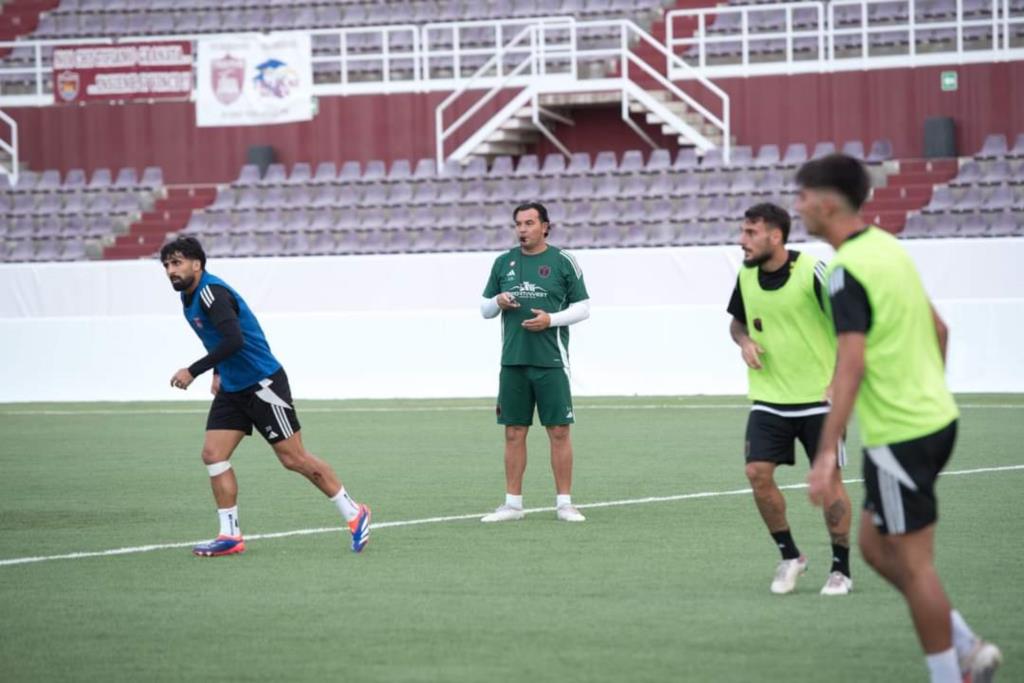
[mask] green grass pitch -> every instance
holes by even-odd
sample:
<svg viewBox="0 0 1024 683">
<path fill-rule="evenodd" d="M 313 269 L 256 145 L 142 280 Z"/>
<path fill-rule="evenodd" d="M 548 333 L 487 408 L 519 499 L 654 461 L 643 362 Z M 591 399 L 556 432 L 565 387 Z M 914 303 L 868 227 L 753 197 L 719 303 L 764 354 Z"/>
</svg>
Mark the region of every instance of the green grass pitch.
<svg viewBox="0 0 1024 683">
<path fill-rule="evenodd" d="M 553 511 L 532 512 L 523 522 L 487 526 L 470 519 L 380 527 L 362 556 L 349 552 L 347 531 L 250 540 L 245 555 L 199 560 L 183 546 L 117 555 L 3 565 L 2 560 L 204 540 L 216 532 L 216 516 L 199 453 L 207 403 L 167 404 L 9 404 L 0 406 L 0 680 L 175 681 L 179 680 L 344 681 L 924 681 L 927 673 L 903 601 L 853 554 L 855 593 L 845 599 L 818 596 L 830 559 L 824 524 L 802 490 L 786 490 L 792 533 L 811 564 L 794 595 L 773 597 L 767 589 L 778 556 L 748 493 L 588 508 L 585 524 L 556 523 Z M 445 401 L 299 402 L 306 445 L 334 465 L 354 497 L 373 505 L 376 524 L 487 512 L 503 500 L 502 437 L 489 399 Z M 747 412 L 743 398 L 636 398 L 577 398 L 575 502 L 585 504 L 746 489 L 740 449 Z M 1006 661 L 999 680 L 1024 681 L 1024 567 L 1020 559 L 1024 468 L 949 476 L 941 480 L 937 564 L 952 600 L 978 632 L 1002 646 Z M 335 508 L 301 477 L 283 470 L 261 439 L 246 439 L 232 461 L 239 477 L 241 526 L 248 535 L 341 526 Z M 962 430 L 949 471 L 1024 465 L 1024 396 L 961 396 Z M 530 433 L 525 498 L 527 507 L 551 507 L 554 499 L 545 435 L 539 425 Z M 800 454 L 797 467 L 779 469 L 781 484 L 802 483 L 808 467 Z M 853 433 L 848 477 L 859 478 L 861 461 Z M 857 508 L 863 500 L 861 483 L 849 484 Z"/>
</svg>

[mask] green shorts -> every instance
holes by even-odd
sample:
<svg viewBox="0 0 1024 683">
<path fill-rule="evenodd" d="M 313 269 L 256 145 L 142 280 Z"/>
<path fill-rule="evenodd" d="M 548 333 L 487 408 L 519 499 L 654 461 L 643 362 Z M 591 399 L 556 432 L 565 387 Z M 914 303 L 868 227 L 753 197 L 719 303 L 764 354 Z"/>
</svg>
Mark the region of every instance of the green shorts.
<svg viewBox="0 0 1024 683">
<path fill-rule="evenodd" d="M 551 368 L 531 366 L 501 366 L 497 407 L 497 423 L 507 425 L 532 425 L 535 405 L 541 424 L 545 426 L 562 425 L 575 423 L 568 374 L 563 368 Z"/>
</svg>

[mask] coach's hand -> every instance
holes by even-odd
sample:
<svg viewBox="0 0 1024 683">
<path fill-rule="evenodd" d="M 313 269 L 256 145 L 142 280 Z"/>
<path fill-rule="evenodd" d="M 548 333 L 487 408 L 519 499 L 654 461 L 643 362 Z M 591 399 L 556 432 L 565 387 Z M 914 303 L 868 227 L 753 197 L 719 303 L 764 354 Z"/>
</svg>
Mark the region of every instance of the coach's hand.
<svg viewBox="0 0 1024 683">
<path fill-rule="evenodd" d="M 837 465 L 838 454 L 834 448 L 824 448 L 818 450 L 814 460 L 814 464 L 807 477 L 808 487 L 808 495 L 811 503 L 817 506 L 822 506 L 830 490 L 834 485 L 834 476 Z"/>
<path fill-rule="evenodd" d="M 502 310 L 509 310 L 519 308 L 520 304 L 512 294 L 507 292 L 503 292 L 496 296 L 495 300 L 498 306 Z"/>
<path fill-rule="evenodd" d="M 522 326 L 528 330 L 534 332 L 542 331 L 550 327 L 550 315 L 546 312 L 540 309 L 531 309 L 531 311 L 536 317 L 527 320 L 522 323 Z"/>
<path fill-rule="evenodd" d="M 765 352 L 756 342 L 747 338 L 740 345 L 742 358 L 749 368 L 758 370 L 762 369 L 762 365 L 760 361 L 759 356 Z"/>
<path fill-rule="evenodd" d="M 177 371 L 172 377 L 170 381 L 171 386 L 177 388 L 184 390 L 193 382 L 194 378 L 186 367 Z"/>
</svg>

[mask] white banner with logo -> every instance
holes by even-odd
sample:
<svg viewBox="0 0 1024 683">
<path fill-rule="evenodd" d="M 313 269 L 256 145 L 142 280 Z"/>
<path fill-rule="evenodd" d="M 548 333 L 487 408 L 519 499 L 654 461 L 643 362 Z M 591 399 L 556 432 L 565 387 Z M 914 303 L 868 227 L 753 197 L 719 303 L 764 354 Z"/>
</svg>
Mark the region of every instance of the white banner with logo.
<svg viewBox="0 0 1024 683">
<path fill-rule="evenodd" d="M 252 34 L 212 36 L 198 39 L 196 99 L 197 125 L 201 127 L 262 125 L 311 120 L 313 115 L 311 43 L 309 34 L 283 33 L 270 35 Z"/>
</svg>

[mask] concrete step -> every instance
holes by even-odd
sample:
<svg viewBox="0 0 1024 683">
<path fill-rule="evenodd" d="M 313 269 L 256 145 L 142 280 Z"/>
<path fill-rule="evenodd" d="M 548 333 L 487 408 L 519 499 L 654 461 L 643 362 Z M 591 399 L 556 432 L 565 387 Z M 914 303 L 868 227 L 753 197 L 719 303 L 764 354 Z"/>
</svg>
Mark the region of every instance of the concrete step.
<svg viewBox="0 0 1024 683">
<path fill-rule="evenodd" d="M 519 156 L 528 152 L 529 148 L 525 145 L 501 142 L 484 142 L 473 151 L 473 156 L 497 156 L 502 155 Z"/>
<path fill-rule="evenodd" d="M 488 142 L 501 143 L 509 143 L 523 145 L 533 144 L 538 141 L 540 134 L 534 129 L 527 130 L 521 129 L 506 130 L 500 129 L 490 135 L 487 140 Z"/>
</svg>

